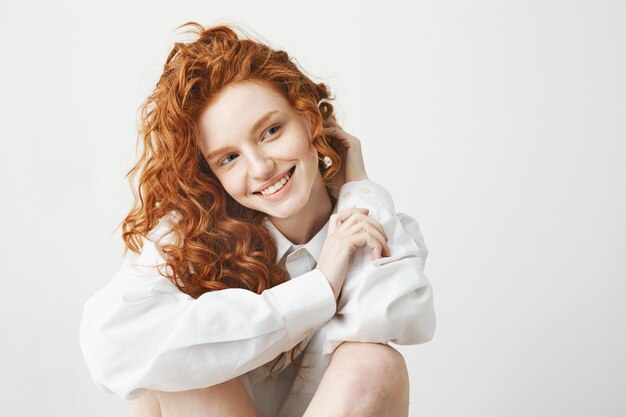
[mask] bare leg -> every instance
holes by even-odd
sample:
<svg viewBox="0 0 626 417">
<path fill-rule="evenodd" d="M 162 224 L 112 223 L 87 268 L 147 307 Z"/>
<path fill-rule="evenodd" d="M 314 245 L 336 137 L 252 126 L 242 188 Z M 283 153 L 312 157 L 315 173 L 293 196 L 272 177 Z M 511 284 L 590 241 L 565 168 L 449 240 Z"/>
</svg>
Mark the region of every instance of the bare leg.
<svg viewBox="0 0 626 417">
<path fill-rule="evenodd" d="M 137 400 L 133 406 L 133 417 L 177 417 L 181 416 L 190 417 L 258 417 L 259 415 L 253 403 L 240 378 L 236 378 L 221 384 L 207 388 L 178 392 L 149 391 Z M 148 397 L 143 403 L 139 402 L 149 393 L 154 397 Z"/>
<path fill-rule="evenodd" d="M 365 417 L 407 417 L 409 402 L 409 380 L 406 365 L 402 356 L 397 350 L 385 344 L 371 343 L 345 342 L 337 348 L 332 357 L 331 362 L 322 379 L 317 391 L 303 417 L 340 417 L 356 416 Z"/>
</svg>

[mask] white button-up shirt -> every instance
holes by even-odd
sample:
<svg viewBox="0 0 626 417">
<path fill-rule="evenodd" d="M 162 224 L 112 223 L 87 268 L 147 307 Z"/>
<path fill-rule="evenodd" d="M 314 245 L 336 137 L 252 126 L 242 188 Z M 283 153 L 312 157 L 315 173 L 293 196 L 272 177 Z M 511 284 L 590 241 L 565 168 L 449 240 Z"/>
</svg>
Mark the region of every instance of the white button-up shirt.
<svg viewBox="0 0 626 417">
<path fill-rule="evenodd" d="M 328 233 L 328 223 L 305 245 L 293 245 L 267 218 L 265 224 L 277 244 L 277 262 L 287 270 L 291 279 L 259 294 L 247 290 L 234 288 L 205 293 L 196 299 L 182 292 L 154 267 L 166 261 L 154 242 L 167 233 L 172 217 L 165 216 L 148 235 L 140 254 L 129 253 L 124 264 L 110 282 L 86 302 L 80 327 L 81 349 L 93 380 L 101 391 L 114 393 L 128 400 L 136 399 L 148 389 L 167 391 L 181 391 L 212 386 L 240 376 L 261 416 L 289 417 L 303 414 L 313 395 L 336 347 L 344 341 L 414 344 L 427 342 L 433 337 L 435 326 L 432 288 L 422 269 L 428 253 L 416 219 L 402 213 L 396 213 L 392 198 L 386 189 L 370 180 L 348 182 L 341 188 L 334 213 L 353 207 L 368 208 L 370 216 L 382 224 L 388 237 L 391 256 L 372 260 L 372 248 L 360 247 L 351 256 L 341 296 L 336 303 L 329 283 L 320 270 L 315 269 Z M 301 378 L 296 379 L 289 351 L 301 341 L 302 352 L 296 360 L 307 367 L 300 370 Z M 282 352 L 288 352 L 275 367 L 271 378 L 268 371 Z"/>
</svg>

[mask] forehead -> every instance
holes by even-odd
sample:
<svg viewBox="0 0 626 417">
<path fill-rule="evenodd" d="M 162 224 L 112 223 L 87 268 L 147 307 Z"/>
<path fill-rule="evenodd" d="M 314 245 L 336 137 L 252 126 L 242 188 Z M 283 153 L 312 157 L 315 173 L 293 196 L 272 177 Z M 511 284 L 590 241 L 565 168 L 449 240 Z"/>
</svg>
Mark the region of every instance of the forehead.
<svg viewBox="0 0 626 417">
<path fill-rule="evenodd" d="M 291 108 L 286 98 L 279 92 L 267 86 L 254 82 L 246 81 L 228 85 L 216 96 L 202 113 L 199 119 L 199 126 L 204 144 L 210 147 L 222 145 L 235 138 L 250 134 L 249 129 L 263 116 L 269 111 L 277 110 L 281 113 L 290 112 Z"/>
</svg>

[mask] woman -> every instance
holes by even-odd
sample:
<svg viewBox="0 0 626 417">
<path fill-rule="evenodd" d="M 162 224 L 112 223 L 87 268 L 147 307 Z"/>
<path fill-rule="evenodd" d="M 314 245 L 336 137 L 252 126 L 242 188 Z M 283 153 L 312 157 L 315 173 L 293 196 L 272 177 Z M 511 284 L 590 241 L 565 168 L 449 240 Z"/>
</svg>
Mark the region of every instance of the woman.
<svg viewBox="0 0 626 417">
<path fill-rule="evenodd" d="M 139 177 L 136 204 L 123 223 L 123 239 L 131 252 L 113 280 L 86 303 L 80 328 L 81 348 L 93 379 L 100 389 L 134 401 L 134 416 L 253 416 L 408 415 L 408 376 L 402 355 L 386 343 L 415 344 L 431 340 L 435 326 L 431 286 L 422 271 L 427 252 L 416 220 L 395 211 L 389 192 L 367 178 L 359 140 L 343 131 L 334 117 L 326 85 L 313 83 L 291 61 L 286 53 L 238 36 L 229 26 L 205 28 L 191 21 L 199 36 L 193 43 L 177 43 L 167 59 L 162 77 L 142 108 L 143 153 L 129 175 Z"/>
</svg>

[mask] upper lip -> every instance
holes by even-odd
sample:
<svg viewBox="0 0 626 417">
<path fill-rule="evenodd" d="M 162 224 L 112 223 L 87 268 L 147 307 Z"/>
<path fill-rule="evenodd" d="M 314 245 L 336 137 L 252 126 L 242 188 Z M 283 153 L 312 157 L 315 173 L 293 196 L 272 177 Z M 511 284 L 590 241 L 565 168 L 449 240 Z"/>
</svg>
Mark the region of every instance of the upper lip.
<svg viewBox="0 0 626 417">
<path fill-rule="evenodd" d="M 281 174 L 278 175 L 271 180 L 266 183 L 260 188 L 255 191 L 256 192 L 260 192 L 265 189 L 274 184 L 280 179 L 282 178 L 289 173 L 289 171 L 294 167 L 292 167 L 290 168 Z"/>
</svg>

